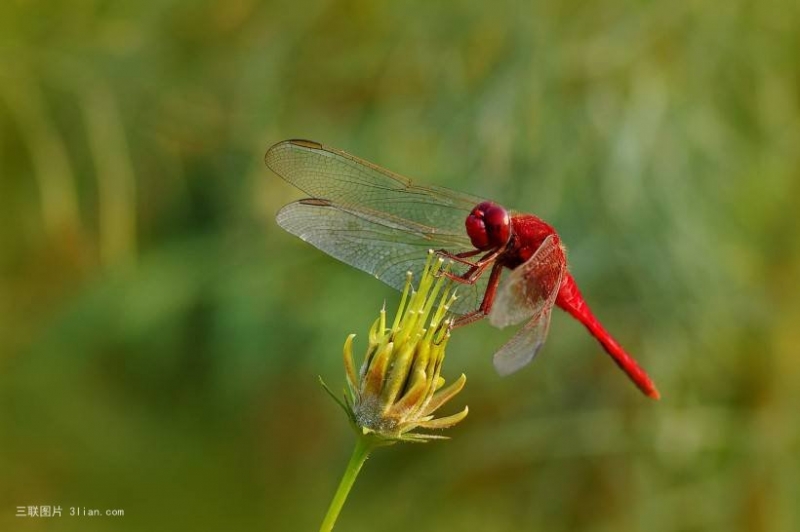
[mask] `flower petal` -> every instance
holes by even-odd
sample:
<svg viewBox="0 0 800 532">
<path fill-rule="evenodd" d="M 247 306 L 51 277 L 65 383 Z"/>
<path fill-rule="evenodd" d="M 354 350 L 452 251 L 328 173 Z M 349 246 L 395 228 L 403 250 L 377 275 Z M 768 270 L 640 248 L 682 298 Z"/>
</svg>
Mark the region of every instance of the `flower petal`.
<svg viewBox="0 0 800 532">
<path fill-rule="evenodd" d="M 344 363 L 347 383 L 350 393 L 351 399 L 355 398 L 358 388 L 358 379 L 352 353 L 352 345 L 355 334 L 350 334 L 347 338 L 344 345 L 343 352 Z"/>
<path fill-rule="evenodd" d="M 418 423 L 418 427 L 432 429 L 444 429 L 452 426 L 463 420 L 467 415 L 469 410 L 466 405 L 463 411 L 453 415 L 444 417 Z"/>
<path fill-rule="evenodd" d="M 422 413 L 424 416 L 432 413 L 460 392 L 466 383 L 466 377 L 463 373 L 457 380 L 445 388 L 435 393 Z"/>
</svg>

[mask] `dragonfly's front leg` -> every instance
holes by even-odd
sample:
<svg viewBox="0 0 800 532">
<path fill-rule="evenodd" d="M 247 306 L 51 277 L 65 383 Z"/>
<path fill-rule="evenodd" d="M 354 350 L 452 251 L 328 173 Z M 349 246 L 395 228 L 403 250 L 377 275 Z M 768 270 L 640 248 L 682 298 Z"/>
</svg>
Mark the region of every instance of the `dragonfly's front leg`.
<svg viewBox="0 0 800 532">
<path fill-rule="evenodd" d="M 446 258 L 459 263 L 467 265 L 471 267 L 475 266 L 477 263 L 465 259 L 472 257 L 482 252 L 477 249 L 459 253 L 455 254 L 443 249 L 440 249 L 435 252 L 438 256 Z"/>
<path fill-rule="evenodd" d="M 469 269 L 461 275 L 455 274 L 448 271 L 442 272 L 443 275 L 456 282 L 463 284 L 472 285 L 477 281 L 489 265 L 493 263 L 503 249 L 498 249 L 489 252 L 475 262 L 465 260 L 466 258 L 480 253 L 480 250 L 474 250 L 457 254 L 452 254 L 443 250 L 437 251 L 437 254 L 447 257 L 455 261 L 469 266 Z"/>
<path fill-rule="evenodd" d="M 453 328 L 464 326 L 484 318 L 490 311 L 493 305 L 497 289 L 499 285 L 499 281 L 503 266 L 499 263 L 495 263 L 492 269 L 483 299 L 478 309 L 462 316 L 456 319 L 450 327 Z"/>
</svg>

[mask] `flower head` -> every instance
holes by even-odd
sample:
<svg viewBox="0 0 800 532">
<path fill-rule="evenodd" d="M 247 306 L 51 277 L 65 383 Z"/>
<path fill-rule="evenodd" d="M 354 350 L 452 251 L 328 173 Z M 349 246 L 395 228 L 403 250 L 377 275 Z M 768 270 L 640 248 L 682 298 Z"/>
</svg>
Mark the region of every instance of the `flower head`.
<svg viewBox="0 0 800 532">
<path fill-rule="evenodd" d="M 397 441 L 423 441 L 443 438 L 442 436 L 411 432 L 415 429 L 440 429 L 450 427 L 466 417 L 468 408 L 448 417 L 434 418 L 433 413 L 462 389 L 467 379 L 463 374 L 454 382 L 445 388 L 441 368 L 450 334 L 451 321 L 447 316 L 447 312 L 455 297 L 445 276 L 437 275 L 442 268 L 443 260 L 430 252 L 417 291 L 411 287 L 412 275 L 409 271 L 397 314 L 391 327 L 387 327 L 385 307 L 369 331 L 369 342 L 360 371 L 356 372 L 352 349 L 354 334 L 349 335 L 344 344 L 344 361 L 348 384 L 343 406 L 356 430 L 365 435 L 373 435 L 389 443 Z"/>
</svg>

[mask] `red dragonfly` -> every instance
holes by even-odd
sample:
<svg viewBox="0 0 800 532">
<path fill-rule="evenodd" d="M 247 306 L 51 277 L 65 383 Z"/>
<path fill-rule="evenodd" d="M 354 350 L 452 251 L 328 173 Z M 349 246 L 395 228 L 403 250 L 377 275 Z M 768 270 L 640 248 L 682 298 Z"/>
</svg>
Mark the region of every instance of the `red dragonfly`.
<svg viewBox="0 0 800 532">
<path fill-rule="evenodd" d="M 496 203 L 441 187 L 422 185 L 342 151 L 309 140 L 287 140 L 271 146 L 265 156 L 266 166 L 311 197 L 285 205 L 277 214 L 277 222 L 284 229 L 339 260 L 371 274 L 398 290 L 403 289 L 407 271 L 419 271 L 431 248 L 454 261 L 454 269 L 447 275 L 465 286 L 451 310 L 459 315 L 453 326 L 465 325 L 486 316 L 497 327 L 527 322 L 494 356 L 494 364 L 500 374 L 509 374 L 528 364 L 544 344 L 548 331 L 552 306 L 557 305 L 583 324 L 639 389 L 649 397 L 659 399 L 659 393 L 650 378 L 602 326 L 588 307 L 567 267 L 565 251 L 554 228 L 534 215 L 509 211 Z"/>
</svg>

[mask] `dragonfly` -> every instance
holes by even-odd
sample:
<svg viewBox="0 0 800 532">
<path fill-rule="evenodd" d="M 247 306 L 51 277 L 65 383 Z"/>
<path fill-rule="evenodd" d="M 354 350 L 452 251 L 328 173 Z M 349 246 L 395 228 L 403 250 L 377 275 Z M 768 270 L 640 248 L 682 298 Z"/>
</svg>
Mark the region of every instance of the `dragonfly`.
<svg viewBox="0 0 800 532">
<path fill-rule="evenodd" d="M 660 397 L 657 388 L 644 370 L 606 330 L 590 309 L 568 269 L 565 249 L 556 230 L 538 216 L 506 209 L 498 203 L 443 187 L 421 184 L 345 152 L 310 140 L 293 139 L 276 143 L 266 151 L 265 163 L 273 172 L 309 196 L 282 207 L 275 220 L 285 230 L 340 261 L 370 274 L 398 290 L 403 289 L 408 271 L 420 271 L 431 249 L 452 262 L 453 268 L 444 274 L 463 286 L 450 310 L 457 315 L 452 327 L 463 326 L 486 317 L 496 327 L 524 324 L 493 356 L 495 369 L 502 375 L 513 373 L 530 363 L 546 341 L 553 306 L 561 308 L 584 326 L 616 364 L 646 396 L 656 399 Z"/>
</svg>

